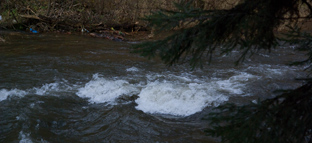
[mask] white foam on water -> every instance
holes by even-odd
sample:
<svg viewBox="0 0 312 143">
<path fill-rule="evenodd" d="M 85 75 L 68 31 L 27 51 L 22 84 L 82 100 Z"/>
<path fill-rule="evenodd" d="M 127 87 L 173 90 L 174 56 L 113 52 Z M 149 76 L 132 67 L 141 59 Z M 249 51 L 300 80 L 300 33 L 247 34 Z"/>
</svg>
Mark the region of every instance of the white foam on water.
<svg viewBox="0 0 312 143">
<path fill-rule="evenodd" d="M 277 77 L 284 76 L 284 74 L 290 71 L 293 71 L 298 70 L 296 68 L 288 66 L 279 65 L 271 66 L 273 65 L 264 64 L 260 64 L 262 65 L 253 66 L 249 66 L 247 69 L 254 71 L 256 71 L 265 78 L 273 78 Z"/>
<path fill-rule="evenodd" d="M 135 108 L 147 113 L 167 114 L 181 116 L 188 116 L 201 111 L 208 106 L 217 106 L 222 103 L 228 101 L 229 97 L 234 96 L 246 96 L 245 90 L 249 84 L 261 78 L 268 78 L 266 73 L 270 73 L 274 75 L 284 75 L 284 68 L 274 67 L 275 68 L 265 65 L 262 66 L 254 67 L 249 67 L 243 72 L 226 70 L 225 73 L 236 74 L 224 79 L 210 77 L 199 77 L 195 75 L 187 73 L 180 73 L 180 75 L 176 75 L 170 72 L 165 72 L 161 74 L 156 73 L 152 74 L 142 75 L 141 81 L 135 84 L 127 82 L 132 80 L 111 79 L 105 78 L 98 74 L 94 74 L 92 79 L 84 85 L 69 85 L 68 82 L 58 82 L 45 84 L 40 87 L 35 87 L 27 90 L 11 89 L 13 90 L 0 89 L 0 101 L 8 98 L 6 97 L 15 95 L 19 96 L 23 96 L 27 94 L 45 95 L 57 92 L 57 93 L 69 90 L 76 93 L 79 97 L 88 98 L 90 102 L 97 103 L 117 104 L 116 99 L 122 96 L 129 96 L 138 95 L 139 98 L 134 101 L 138 104 Z M 125 70 L 128 72 L 134 72 L 141 70 L 135 67 L 132 67 Z M 255 72 L 255 69 L 264 74 L 258 74 L 258 72 L 254 75 L 249 73 L 250 68 Z"/>
<path fill-rule="evenodd" d="M 284 72 L 280 69 L 266 69 L 270 72 L 268 73 L 271 73 L 275 75 L 282 75 L 283 73 Z"/>
<path fill-rule="evenodd" d="M 134 101 L 139 105 L 135 108 L 147 113 L 153 113 L 168 114 L 180 116 L 188 116 L 201 111 L 207 106 L 216 106 L 223 102 L 228 100 L 228 97 L 218 93 L 214 88 L 214 87 L 208 84 L 199 84 L 195 83 L 181 84 L 167 81 L 163 82 L 156 81 L 150 83 L 144 88 L 142 90 L 138 96 L 140 97 Z"/>
<path fill-rule="evenodd" d="M 72 87 L 63 82 L 57 82 L 55 83 L 49 83 L 45 84 L 38 88 L 39 87 L 32 87 L 34 88 L 24 90 L 16 89 L 9 90 L 5 89 L 0 89 L 0 101 L 4 100 L 11 96 L 15 96 L 22 97 L 28 94 L 45 95 L 46 95 L 53 92 L 62 92 L 72 90 Z M 75 86 L 77 85 L 72 85 Z"/>
<path fill-rule="evenodd" d="M 72 89 L 77 89 L 77 85 L 73 84 L 69 84 L 67 80 L 63 79 L 61 80 L 63 81 L 59 81 L 52 83 L 48 83 L 44 84 L 39 88 L 35 87 L 31 89 L 29 89 L 29 92 L 33 94 L 40 95 L 59 95 L 59 93 L 67 92 L 71 92 L 74 90 Z"/>
<path fill-rule="evenodd" d="M 58 91 L 60 90 L 59 85 L 59 83 L 50 83 L 48 84 L 44 84 L 42 87 L 38 88 L 32 88 L 35 90 L 35 94 L 40 95 L 44 95 L 48 92 L 54 91 Z"/>
<path fill-rule="evenodd" d="M 146 113 L 168 114 L 172 115 L 183 116 L 188 116 L 196 113 L 202 111 L 205 107 L 210 106 L 217 106 L 224 102 L 228 101 L 230 96 L 244 96 L 249 95 L 244 92 L 248 84 L 261 78 L 262 77 L 254 75 L 244 72 L 236 72 L 238 73 L 226 79 L 212 78 L 199 79 L 198 77 L 193 77 L 192 75 L 184 74 L 180 76 L 170 74 L 154 75 L 148 75 L 146 76 L 149 82 L 146 86 L 145 85 L 139 94 L 138 93 L 139 98 L 134 101 L 138 104 L 135 109 L 141 110 Z"/>
<path fill-rule="evenodd" d="M 128 72 L 138 72 L 139 70 L 139 69 L 135 67 L 132 67 L 125 70 Z"/>
<path fill-rule="evenodd" d="M 115 99 L 123 95 L 127 95 L 131 96 L 139 93 L 139 89 L 134 86 L 136 85 L 130 84 L 124 80 L 108 80 L 104 78 L 99 77 L 99 75 L 95 74 L 90 82 L 87 83 L 84 87 L 80 88 L 76 94 L 81 97 L 85 98 L 89 98 L 90 101 L 96 103 L 104 103 L 115 104 Z"/>
<path fill-rule="evenodd" d="M 19 143 L 33 143 L 29 136 L 31 135 L 27 133 L 25 133 L 22 131 L 20 131 L 19 134 L 19 139 L 20 139 Z"/>
<path fill-rule="evenodd" d="M 27 92 L 22 90 L 16 89 L 9 90 L 5 89 L 1 89 L 0 92 L 0 101 L 7 99 L 7 97 L 12 96 L 23 96 L 27 94 Z"/>
<path fill-rule="evenodd" d="M 247 82 L 250 81 L 255 80 L 260 78 L 261 77 L 257 76 L 243 72 L 242 71 L 239 75 L 235 75 L 231 77 L 228 79 L 224 80 L 216 81 L 216 83 L 218 86 L 219 90 L 225 91 L 230 93 L 231 94 L 240 94 L 238 95 L 244 94 L 243 88 L 244 89 L 245 87 Z"/>
</svg>

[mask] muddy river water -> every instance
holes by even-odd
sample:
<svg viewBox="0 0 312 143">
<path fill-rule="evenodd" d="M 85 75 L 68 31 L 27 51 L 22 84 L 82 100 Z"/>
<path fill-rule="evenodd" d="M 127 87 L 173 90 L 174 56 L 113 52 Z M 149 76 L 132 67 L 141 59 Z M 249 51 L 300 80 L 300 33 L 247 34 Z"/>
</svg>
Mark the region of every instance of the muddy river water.
<svg viewBox="0 0 312 143">
<path fill-rule="evenodd" d="M 117 42 L 80 35 L 40 34 L 32 34 L 1 31 L 7 41 L 0 44 L 0 142 L 39 143 L 71 142 L 75 143 L 92 142 L 140 142 L 144 143 L 151 142 L 217 142 L 218 139 L 205 136 L 204 129 L 210 126 L 204 119 L 213 107 L 229 102 L 242 104 L 276 96 L 273 91 L 279 89 L 293 89 L 301 85 L 303 81 L 293 80 L 305 76 L 304 67 L 288 67 L 287 63 L 304 57 L 304 55 L 294 51 L 293 47 L 281 47 L 274 49 L 270 53 L 266 51 L 261 52 L 248 59 L 242 64 L 235 66 L 233 61 L 238 57 L 239 53 L 235 51 L 229 56 L 221 56 L 215 57 L 211 65 L 205 65 L 203 69 L 190 70 L 189 65 L 180 65 L 168 67 L 156 59 L 148 60 L 135 54 L 129 53 L 131 45 L 137 42 Z"/>
</svg>

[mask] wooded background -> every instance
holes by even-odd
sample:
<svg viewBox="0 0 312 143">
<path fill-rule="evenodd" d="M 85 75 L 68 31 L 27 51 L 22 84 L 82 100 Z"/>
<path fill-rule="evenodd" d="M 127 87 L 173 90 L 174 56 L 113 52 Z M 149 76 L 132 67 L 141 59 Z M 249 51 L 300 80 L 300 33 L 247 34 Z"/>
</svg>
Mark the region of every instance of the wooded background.
<svg viewBox="0 0 312 143">
<path fill-rule="evenodd" d="M 90 29 L 100 29 L 104 27 L 120 27 L 127 28 L 132 27 L 135 25 L 146 27 L 147 23 L 139 19 L 147 15 L 148 15 L 155 11 L 162 9 L 171 10 L 175 9 L 175 3 L 181 2 L 181 0 L 11 0 L 9 1 L 0 1 L 0 14 L 3 18 L 0 24 L 4 27 L 22 28 L 29 27 L 37 28 L 42 31 L 53 31 L 57 29 L 77 30 L 86 27 Z M 194 0 L 192 3 L 195 8 L 210 9 L 219 9 L 230 8 L 237 4 L 238 0 Z"/>
</svg>

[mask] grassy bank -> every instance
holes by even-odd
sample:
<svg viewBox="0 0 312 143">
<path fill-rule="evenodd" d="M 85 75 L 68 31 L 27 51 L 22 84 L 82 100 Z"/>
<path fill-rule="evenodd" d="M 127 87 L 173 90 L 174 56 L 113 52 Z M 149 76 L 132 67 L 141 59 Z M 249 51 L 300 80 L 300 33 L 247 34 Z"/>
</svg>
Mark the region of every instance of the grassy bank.
<svg viewBox="0 0 312 143">
<path fill-rule="evenodd" d="M 30 28 L 35 29 L 41 32 L 60 31 L 81 31 L 82 29 L 86 29 L 90 31 L 98 31 L 111 28 L 112 27 L 117 30 L 131 31 L 148 30 L 148 24 L 140 19 L 142 17 L 160 9 L 164 9 L 171 10 L 175 9 L 174 2 L 179 2 L 182 0 L 8 0 L 5 1 L 0 1 L 0 14 L 3 18 L 0 22 L 2 28 L 25 30 Z M 238 0 L 226 0 L 227 2 L 215 0 L 194 0 L 193 4 L 194 7 L 208 9 L 229 7 Z"/>
<path fill-rule="evenodd" d="M 172 10 L 176 9 L 174 3 L 175 2 L 179 2 L 182 0 L 5 0 L 0 2 L 0 14 L 2 18 L 0 21 L 0 28 L 6 29 L 27 30 L 31 28 L 41 32 L 79 32 L 83 30 L 87 30 L 91 32 L 97 32 L 105 30 L 109 30 L 113 27 L 114 29 L 128 32 L 143 31 L 150 30 L 150 28 L 146 22 L 141 20 L 142 17 L 160 9 Z M 194 8 L 213 9 L 225 9 L 233 7 L 237 4 L 238 0 L 194 0 L 192 4 Z M 308 30 L 312 26 L 306 26 Z"/>
<path fill-rule="evenodd" d="M 0 1 L 1 8 L 0 9 L 0 15 L 2 16 L 1 25 L 2 28 L 25 30 L 30 28 L 35 29 L 41 32 L 60 31 L 81 31 L 82 29 L 86 29 L 90 31 L 97 31 L 113 27 L 118 30 L 123 29 L 127 31 L 138 30 L 146 30 L 147 25 L 142 21 L 139 18 L 149 14 L 153 11 L 161 8 L 170 9 L 174 7 L 173 4 L 174 0 L 117 0 L 51 0 L 12 0 L 8 1 Z"/>
</svg>

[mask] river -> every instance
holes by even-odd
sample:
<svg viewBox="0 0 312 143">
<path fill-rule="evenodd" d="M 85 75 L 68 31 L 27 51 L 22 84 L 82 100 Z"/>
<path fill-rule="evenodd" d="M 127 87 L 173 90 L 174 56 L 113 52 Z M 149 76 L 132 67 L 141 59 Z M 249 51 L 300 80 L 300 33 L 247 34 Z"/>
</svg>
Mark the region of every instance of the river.
<svg viewBox="0 0 312 143">
<path fill-rule="evenodd" d="M 7 41 L 0 44 L 0 142 L 38 143 L 73 142 L 77 143 L 90 142 L 166 142 L 170 143 L 179 142 L 218 142 L 218 139 L 205 136 L 204 129 L 210 126 L 204 119 L 213 107 L 229 102 L 239 104 L 243 104 L 277 96 L 272 92 L 278 89 L 294 89 L 303 83 L 293 78 L 305 77 L 304 67 L 290 67 L 284 64 L 304 57 L 303 53 L 296 53 L 292 47 L 281 47 L 274 49 L 270 52 L 263 51 L 249 58 L 242 64 L 235 66 L 233 61 L 240 54 L 235 50 L 230 56 L 221 56 L 215 57 L 211 65 L 205 65 L 203 69 L 196 69 L 192 71 L 187 65 L 180 65 L 168 67 L 156 59 L 148 60 L 138 55 L 129 53 L 131 45 L 137 42 L 117 42 L 89 37 L 84 35 L 46 34 L 33 34 L 1 31 Z"/>
</svg>

